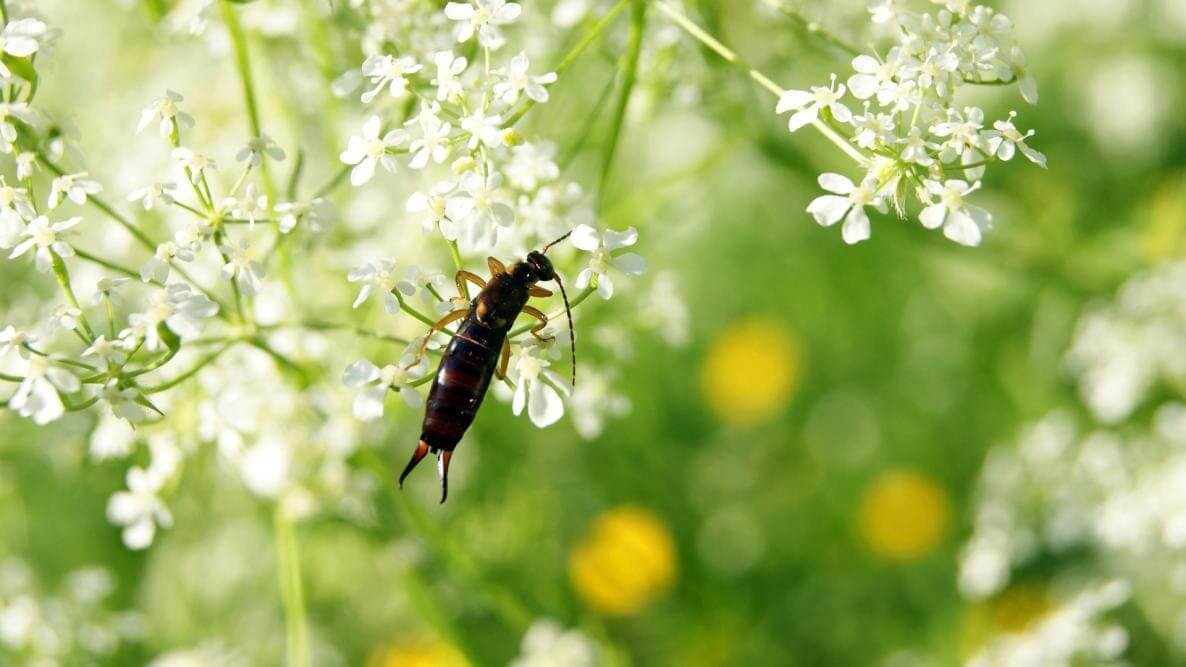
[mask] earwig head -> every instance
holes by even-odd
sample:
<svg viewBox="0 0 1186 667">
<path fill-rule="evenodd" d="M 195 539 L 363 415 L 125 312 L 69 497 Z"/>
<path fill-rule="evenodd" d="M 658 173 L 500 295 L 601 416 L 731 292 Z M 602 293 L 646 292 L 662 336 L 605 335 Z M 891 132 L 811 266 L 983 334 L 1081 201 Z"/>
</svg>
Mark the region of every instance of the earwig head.
<svg viewBox="0 0 1186 667">
<path fill-rule="evenodd" d="M 532 251 L 521 265 L 523 267 L 520 271 L 527 271 L 530 275 L 523 276 L 531 282 L 544 281 L 550 281 L 554 279 L 556 274 L 553 266 L 550 261 L 543 253 L 536 251 Z"/>
</svg>

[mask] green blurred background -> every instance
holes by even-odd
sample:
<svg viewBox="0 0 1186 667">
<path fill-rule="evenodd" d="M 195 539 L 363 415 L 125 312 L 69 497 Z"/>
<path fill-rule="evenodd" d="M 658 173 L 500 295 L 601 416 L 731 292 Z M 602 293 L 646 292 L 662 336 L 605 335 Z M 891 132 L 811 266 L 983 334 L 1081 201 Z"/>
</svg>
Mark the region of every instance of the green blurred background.
<svg viewBox="0 0 1186 667">
<path fill-rule="evenodd" d="M 644 71 L 602 212 L 610 227 L 638 226 L 651 270 L 671 273 L 686 301 L 690 336 L 681 347 L 652 332 L 626 334 L 615 386 L 633 405 L 591 442 L 577 438 L 570 421 L 537 430 L 492 400 L 459 453 L 449 505 L 438 507 L 428 473 L 402 494 L 379 478 L 366 522 L 324 518 L 297 524 L 302 576 L 316 664 L 507 664 L 533 620 L 549 616 L 594 638 L 607 665 L 946 665 L 968 658 L 991 634 L 1022 626 L 1037 606 L 1014 598 L 968 603 L 955 587 L 959 547 L 968 534 L 973 487 L 988 447 L 1014 438 L 1022 424 L 1074 400 L 1063 357 L 1078 315 L 1142 267 L 1180 257 L 1186 246 L 1186 117 L 1180 112 L 1186 78 L 1186 12 L 1180 0 L 1015 1 L 990 3 L 1012 16 L 1043 95 L 1032 108 L 1011 88 L 972 93 L 992 118 L 1017 108 L 1051 163 L 1047 172 L 1016 161 L 990 171 L 981 200 L 997 217 L 983 248 L 960 248 L 913 222 L 876 216 L 872 241 L 850 248 L 804 213 L 820 171 L 847 169 L 844 159 L 815 135 L 788 135 L 769 98 L 733 69 L 656 24 L 652 69 Z M 121 486 L 125 465 L 85 460 L 89 415 L 41 429 L 0 413 L 0 556 L 23 559 L 47 592 L 80 566 L 102 565 L 115 574 L 110 607 L 144 613 L 145 637 L 109 659 L 108 664 L 142 664 L 169 650 L 218 643 L 255 665 L 282 661 L 285 632 L 269 509 L 220 471 L 212 452 L 198 452 L 169 501 L 177 523 L 148 552 L 130 553 L 102 514 L 106 498 Z M 218 46 L 160 31 L 155 12 L 169 3 L 47 0 L 36 6 L 60 32 L 41 102 L 72 126 L 94 173 L 120 175 L 138 109 L 167 85 L 193 97 L 203 134 L 243 133 L 234 70 Z M 292 33 L 254 32 L 266 105 L 283 145 L 305 147 L 314 174 L 330 174 L 339 124 L 340 104 L 307 80 L 356 66 L 344 22 L 324 19 L 317 2 L 259 3 L 294 17 Z M 786 86 L 800 87 L 847 68 L 846 58 L 798 27 L 746 1 L 689 3 L 705 25 Z M 530 127 L 564 146 L 583 131 L 573 116 L 593 104 L 610 74 L 626 28 L 620 23 L 601 51 L 566 74 Z M 354 464 L 401 464 L 412 447 L 419 414 L 389 409 L 387 423 L 365 444 Z M 1129 608 L 1132 664 L 1181 664 L 1169 643 Z M 27 267 L 0 263 L 0 314 L 53 287 L 26 282 Z M 860 36 L 865 25 L 853 3 L 807 3 L 803 14 L 839 31 Z M 597 322 L 659 320 L 630 302 L 595 304 Z M 577 159 L 571 177 L 592 183 L 597 161 Z"/>
</svg>

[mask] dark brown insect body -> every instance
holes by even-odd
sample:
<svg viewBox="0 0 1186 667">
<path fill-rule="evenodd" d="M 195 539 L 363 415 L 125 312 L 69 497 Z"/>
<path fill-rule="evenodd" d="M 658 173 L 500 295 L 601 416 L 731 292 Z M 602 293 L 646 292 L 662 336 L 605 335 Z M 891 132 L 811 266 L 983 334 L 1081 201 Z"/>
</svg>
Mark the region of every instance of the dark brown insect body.
<svg viewBox="0 0 1186 667">
<path fill-rule="evenodd" d="M 468 310 L 456 311 L 435 324 L 433 330 L 439 330 L 456 319 L 463 319 L 445 350 L 429 393 L 419 443 L 399 479 L 401 485 L 413 468 L 429 453 L 437 453 L 442 486 L 442 504 L 447 497 L 447 474 L 452 453 L 473 421 L 494 376 L 504 377 L 510 353 L 508 333 L 521 312 L 537 317 L 539 324 L 530 331 L 538 338 L 547 321 L 544 313 L 526 304 L 531 296 L 550 296 L 551 292 L 535 285 L 540 281 L 559 280 L 550 262 L 542 252 L 531 252 L 525 260 L 506 268 L 495 258 L 488 259 L 492 275 L 488 284 L 472 273 L 462 271 L 457 274 L 458 292 L 463 293 L 466 279 L 483 287 L 470 303 Z"/>
</svg>

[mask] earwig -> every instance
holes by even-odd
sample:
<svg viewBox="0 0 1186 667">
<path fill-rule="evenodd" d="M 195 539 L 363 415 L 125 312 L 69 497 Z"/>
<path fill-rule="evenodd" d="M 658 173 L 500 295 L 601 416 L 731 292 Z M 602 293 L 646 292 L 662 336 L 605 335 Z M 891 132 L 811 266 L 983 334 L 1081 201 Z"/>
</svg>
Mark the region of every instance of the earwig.
<svg viewBox="0 0 1186 667">
<path fill-rule="evenodd" d="M 536 285 L 541 281 L 555 281 L 560 289 L 567 314 L 572 355 L 572 383 L 576 382 L 576 352 L 570 305 L 562 281 L 545 255 L 550 248 L 568 237 L 570 232 L 507 268 L 496 257 L 487 258 L 491 276 L 489 282 L 468 271 L 459 271 L 456 276 L 458 293 L 465 294 L 466 280 L 481 288 L 465 310 L 454 311 L 434 324 L 421 347 L 417 360 L 421 358 L 433 333 L 458 320 L 462 320 L 445 351 L 428 395 L 421 436 L 412 456 L 399 478 L 401 488 L 406 477 L 428 453 L 437 454 L 441 488 L 441 504 L 448 496 L 448 471 L 453 452 L 474 419 L 494 376 L 505 379 L 510 356 L 509 330 L 521 313 L 527 313 L 539 321 L 529 332 L 543 343 L 552 341 L 541 333 L 548 322 L 547 315 L 528 304 L 529 297 L 551 297 L 552 292 Z"/>
</svg>

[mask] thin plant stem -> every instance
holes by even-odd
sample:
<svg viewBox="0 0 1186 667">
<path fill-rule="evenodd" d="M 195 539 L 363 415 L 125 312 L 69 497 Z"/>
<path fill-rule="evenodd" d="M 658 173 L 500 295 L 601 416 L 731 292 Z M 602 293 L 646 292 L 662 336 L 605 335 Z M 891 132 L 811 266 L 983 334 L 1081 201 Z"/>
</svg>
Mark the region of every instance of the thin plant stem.
<svg viewBox="0 0 1186 667">
<path fill-rule="evenodd" d="M 765 74 L 744 62 L 737 54 L 685 16 L 676 8 L 664 0 L 654 3 L 657 8 L 667 16 L 681 29 L 699 41 L 727 62 L 745 70 L 750 78 L 777 97 L 781 97 L 785 90 Z M 869 163 L 868 158 L 837 133 L 820 120 L 811 121 L 811 126 L 858 163 L 863 166 Z"/>
<path fill-rule="evenodd" d="M 637 70 L 646 23 L 646 0 L 631 0 L 631 20 L 627 48 L 622 60 L 621 73 L 622 81 L 621 90 L 610 127 L 610 134 L 605 145 L 599 181 L 597 199 L 600 204 L 611 172 L 615 155 L 625 120 L 627 110 L 637 77 Z"/>
<path fill-rule="evenodd" d="M 307 626 L 307 618 L 301 576 L 299 552 L 293 524 L 278 503 L 274 511 L 274 533 L 278 559 L 278 566 L 286 629 L 287 664 L 291 667 L 307 667 L 311 664 Z"/>
<path fill-rule="evenodd" d="M 194 376 L 204 368 L 216 360 L 227 350 L 233 345 L 227 344 L 214 352 L 204 357 L 196 363 L 193 367 L 174 378 L 160 384 L 142 388 L 144 394 L 153 394 L 162 392 L 172 388 L 184 382 Z"/>
<path fill-rule="evenodd" d="M 250 56 L 246 36 L 234 7 L 230 0 L 222 0 L 223 16 L 230 34 L 235 54 L 236 66 L 240 76 L 252 138 L 257 139 L 263 136 L 254 79 L 252 72 Z M 261 163 L 261 175 L 265 192 L 272 202 L 276 202 L 276 193 L 266 158 Z"/>
</svg>

